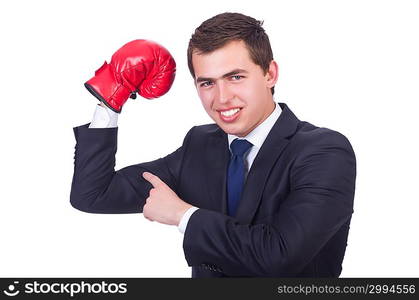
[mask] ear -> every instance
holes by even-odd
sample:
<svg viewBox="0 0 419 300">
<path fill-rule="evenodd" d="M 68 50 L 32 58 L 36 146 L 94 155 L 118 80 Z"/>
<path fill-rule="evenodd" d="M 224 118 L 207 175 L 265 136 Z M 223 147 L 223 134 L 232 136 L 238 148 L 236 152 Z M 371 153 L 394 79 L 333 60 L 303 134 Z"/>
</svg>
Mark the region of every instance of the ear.
<svg viewBox="0 0 419 300">
<path fill-rule="evenodd" d="M 265 76 L 267 81 L 266 80 L 267 86 L 268 88 L 272 88 L 276 83 L 278 79 L 279 72 L 279 68 L 277 63 L 273 60 L 272 60 L 269 66 L 268 72 L 267 72 Z"/>
</svg>

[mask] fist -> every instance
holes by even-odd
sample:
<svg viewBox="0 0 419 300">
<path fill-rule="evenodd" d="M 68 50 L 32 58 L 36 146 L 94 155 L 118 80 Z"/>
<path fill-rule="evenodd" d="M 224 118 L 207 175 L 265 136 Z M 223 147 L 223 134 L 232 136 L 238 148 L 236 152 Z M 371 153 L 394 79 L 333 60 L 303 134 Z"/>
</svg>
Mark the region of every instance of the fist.
<svg viewBox="0 0 419 300">
<path fill-rule="evenodd" d="M 173 58 L 167 49 L 160 45 L 152 41 L 144 40 L 135 40 L 126 44 L 114 53 L 109 64 L 105 61 L 103 65 L 95 72 L 95 76 L 85 83 L 85 87 L 98 99 L 115 112 L 120 113 L 123 105 L 129 97 L 135 99 L 136 93 L 147 99 L 157 98 L 165 94 L 170 88 L 175 78 L 176 64 Z"/>
</svg>

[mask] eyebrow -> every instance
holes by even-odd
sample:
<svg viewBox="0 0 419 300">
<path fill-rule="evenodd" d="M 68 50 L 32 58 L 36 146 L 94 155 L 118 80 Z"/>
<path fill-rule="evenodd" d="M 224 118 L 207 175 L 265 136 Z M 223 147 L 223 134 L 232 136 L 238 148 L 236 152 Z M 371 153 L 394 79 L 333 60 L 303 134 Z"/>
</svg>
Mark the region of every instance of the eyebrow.
<svg viewBox="0 0 419 300">
<path fill-rule="evenodd" d="M 243 69 L 235 69 L 221 76 L 220 78 L 224 78 L 228 77 L 241 73 L 249 73 L 245 70 Z M 197 83 L 207 81 L 214 81 L 215 79 L 216 78 L 204 77 L 198 77 L 196 80 Z"/>
</svg>

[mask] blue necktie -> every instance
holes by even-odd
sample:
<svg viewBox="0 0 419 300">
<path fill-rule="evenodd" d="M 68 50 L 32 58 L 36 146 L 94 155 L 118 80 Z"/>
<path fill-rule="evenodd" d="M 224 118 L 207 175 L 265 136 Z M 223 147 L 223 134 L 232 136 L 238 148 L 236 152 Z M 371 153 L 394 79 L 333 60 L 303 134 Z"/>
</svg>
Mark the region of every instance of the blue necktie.
<svg viewBox="0 0 419 300">
<path fill-rule="evenodd" d="M 230 147 L 233 155 L 231 157 L 228 169 L 227 185 L 228 207 L 227 215 L 233 216 L 235 215 L 241 196 L 244 183 L 245 175 L 245 168 L 244 155 L 253 145 L 246 140 L 242 139 L 236 139 L 232 142 Z"/>
</svg>

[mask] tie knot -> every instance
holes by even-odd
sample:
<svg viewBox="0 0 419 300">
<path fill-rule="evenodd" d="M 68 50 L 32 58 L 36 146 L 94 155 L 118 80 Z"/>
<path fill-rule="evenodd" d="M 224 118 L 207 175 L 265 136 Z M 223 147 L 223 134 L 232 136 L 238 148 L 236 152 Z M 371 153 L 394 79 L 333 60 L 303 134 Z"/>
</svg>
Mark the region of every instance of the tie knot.
<svg viewBox="0 0 419 300">
<path fill-rule="evenodd" d="M 231 147 L 230 145 L 233 154 L 238 156 L 242 156 L 253 146 L 251 143 L 244 139 L 236 139 L 231 143 Z"/>
</svg>

